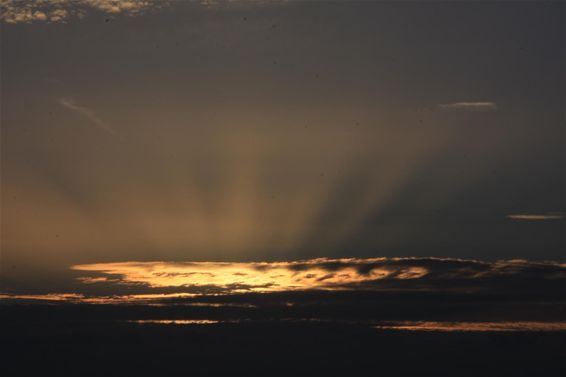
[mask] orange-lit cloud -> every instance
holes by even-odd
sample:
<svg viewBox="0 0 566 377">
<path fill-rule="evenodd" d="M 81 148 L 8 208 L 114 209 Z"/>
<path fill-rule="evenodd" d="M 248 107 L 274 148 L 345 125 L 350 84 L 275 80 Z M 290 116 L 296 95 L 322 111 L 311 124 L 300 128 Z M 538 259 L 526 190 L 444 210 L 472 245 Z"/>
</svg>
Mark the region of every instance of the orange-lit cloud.
<svg viewBox="0 0 566 377">
<path fill-rule="evenodd" d="M 0 294 L 0 300 L 51 302 L 80 303 L 99 304 L 115 304 L 138 303 L 151 303 L 155 301 L 170 299 L 190 298 L 196 295 L 188 293 L 176 293 L 164 294 L 160 293 L 152 294 L 114 295 L 108 296 L 87 296 L 82 294 L 72 293 L 50 293 L 48 294 Z"/>
<path fill-rule="evenodd" d="M 349 292 L 361 292 L 374 294 L 410 292 L 421 292 L 449 294 L 484 293 L 504 295 L 515 294 L 538 296 L 543 291 L 547 297 L 557 297 L 562 301 L 564 285 L 566 281 L 566 264 L 555 262 L 535 262 L 517 259 L 491 262 L 458 259 L 413 257 L 409 258 L 372 258 L 366 259 L 352 258 L 332 259 L 326 258 L 281 262 L 249 262 L 241 263 L 219 262 L 128 262 L 87 264 L 71 266 L 74 271 L 82 275 L 75 278 L 72 291 L 47 293 L 37 291 L 30 293 L 15 291 L 6 291 L 0 296 L 0 300 L 20 300 L 84 303 L 143 303 L 160 305 L 170 303 L 194 304 L 212 306 L 215 302 L 223 306 L 234 303 L 227 297 L 250 294 L 262 296 L 269 293 L 277 295 L 326 294 L 343 294 Z M 287 298 L 280 298 L 280 302 L 287 303 Z"/>
<path fill-rule="evenodd" d="M 71 266 L 74 270 L 112 277 L 117 284 L 142 285 L 156 289 L 168 287 L 189 288 L 200 293 L 270 292 L 317 289 L 328 290 L 359 289 L 377 289 L 391 283 L 418 287 L 420 283 L 438 280 L 448 281 L 475 280 L 522 276 L 550 279 L 566 278 L 566 265 L 549 262 L 530 262 L 522 260 L 499 261 L 492 263 L 452 259 L 430 258 L 380 258 L 358 259 L 354 258 L 334 259 L 321 258 L 309 260 L 286 262 L 260 262 L 238 263 L 216 262 L 127 262 L 87 264 Z M 86 282 L 91 283 L 97 278 L 89 277 Z"/>
<path fill-rule="evenodd" d="M 381 264 L 386 259 L 376 258 L 367 260 L 345 259 L 338 260 L 326 259 L 319 259 L 295 262 L 224 263 L 218 262 L 191 262 L 183 263 L 161 262 L 138 262 L 102 263 L 72 266 L 73 269 L 81 271 L 91 271 L 120 277 L 120 282 L 126 284 L 145 284 L 151 287 L 209 287 L 218 288 L 232 292 L 245 291 L 257 291 L 262 292 L 304 289 L 333 289 L 346 284 L 359 283 L 394 276 L 399 279 L 409 279 L 422 277 L 427 273 L 426 269 L 421 267 L 392 268 Z M 361 272 L 358 267 L 371 264 L 377 263 L 367 271 Z M 328 267 L 336 263 L 336 267 Z"/>
<path fill-rule="evenodd" d="M 184 320 L 173 319 L 171 320 L 163 320 L 132 320 L 128 322 L 140 324 L 148 324 L 171 325 L 203 325 L 216 324 L 221 321 L 215 320 L 198 319 Z"/>
<path fill-rule="evenodd" d="M 112 281 L 112 280 L 105 277 L 81 277 L 76 280 L 78 280 L 82 283 L 88 284 L 95 283 L 105 282 Z"/>
<path fill-rule="evenodd" d="M 69 293 L 51 293 L 47 294 L 21 294 L 23 295 L 15 294 L 0 294 L 0 300 L 28 300 L 51 301 L 57 301 L 68 302 L 81 301 L 85 298 L 83 294 Z"/>
<path fill-rule="evenodd" d="M 499 322 L 446 322 L 424 321 L 404 321 L 388 324 L 381 324 L 374 327 L 378 329 L 389 330 L 424 331 L 451 332 L 487 332 L 540 331 L 566 331 L 566 322 L 550 322 L 528 321 L 519 321 L 509 322 L 505 321 Z"/>
</svg>

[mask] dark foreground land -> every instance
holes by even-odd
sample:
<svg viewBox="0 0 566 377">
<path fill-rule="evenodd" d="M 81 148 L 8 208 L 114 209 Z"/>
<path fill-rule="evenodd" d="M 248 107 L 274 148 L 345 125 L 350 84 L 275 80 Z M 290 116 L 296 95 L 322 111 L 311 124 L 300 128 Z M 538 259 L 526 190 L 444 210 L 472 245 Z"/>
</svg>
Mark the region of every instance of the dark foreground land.
<svg viewBox="0 0 566 377">
<path fill-rule="evenodd" d="M 235 298 L 216 307 L 214 302 L 194 304 L 188 303 L 159 306 L 144 305 L 44 304 L 0 304 L 0 344 L 2 348 L 0 368 L 0 375 L 116 375 L 295 376 L 309 375 L 376 376 L 406 375 L 417 376 L 566 376 L 566 331 L 450 331 L 421 331 L 380 329 L 375 327 L 376 321 L 405 320 L 463 321 L 508 320 L 556 321 L 564 318 L 564 305 L 531 302 L 518 304 L 511 298 L 506 302 L 486 296 L 462 299 L 434 296 L 394 296 L 356 296 L 349 293 L 324 298 L 323 303 L 309 304 L 315 301 L 312 296 L 296 297 L 289 303 L 286 297 L 273 296 L 274 302 L 246 306 L 254 297 Z M 141 323 L 132 321 L 155 319 L 188 319 L 217 320 L 221 322 L 207 324 Z"/>
<path fill-rule="evenodd" d="M 62 322 L 54 324 L 37 323 L 20 326 L 2 327 L 2 375 L 265 375 L 341 375 L 345 376 L 356 375 L 505 376 L 565 376 L 564 360 L 564 333 L 538 333 L 502 332 L 484 333 L 386 331 L 355 325 L 320 323 L 256 323 L 200 325 L 149 324 L 96 322 L 92 323 Z"/>
</svg>

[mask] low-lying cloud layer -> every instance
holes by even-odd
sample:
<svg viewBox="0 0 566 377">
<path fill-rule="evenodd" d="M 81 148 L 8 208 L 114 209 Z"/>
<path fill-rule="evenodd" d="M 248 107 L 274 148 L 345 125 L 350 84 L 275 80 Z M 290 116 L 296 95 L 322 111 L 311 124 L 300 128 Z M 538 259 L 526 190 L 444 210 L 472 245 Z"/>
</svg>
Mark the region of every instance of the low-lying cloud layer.
<svg viewBox="0 0 566 377">
<path fill-rule="evenodd" d="M 228 296 L 246 294 L 290 294 L 314 292 L 341 293 L 414 292 L 440 294 L 486 293 L 500 295 L 504 297 L 535 297 L 561 301 L 565 300 L 566 278 L 566 264 L 557 262 L 534 262 L 522 260 L 506 260 L 491 262 L 427 257 L 423 258 L 410 257 L 406 258 L 353 258 L 333 259 L 323 258 L 297 261 L 277 262 L 127 262 L 84 264 L 71 266 L 77 275 L 68 292 L 37 291 L 29 292 L 6 289 L 0 295 L 0 300 L 36 300 L 95 303 L 112 302 L 116 303 L 168 301 L 182 299 L 204 299 L 219 296 Z"/>
<path fill-rule="evenodd" d="M 65 292 L 32 292 L 6 290 L 0 294 L 0 304 L 9 313 L 17 312 L 18 304 L 48 304 L 29 314 L 34 316 L 55 306 L 61 307 L 61 318 L 74 317 L 98 303 L 96 319 L 139 321 L 207 320 L 235 322 L 258 321 L 325 321 L 377 325 L 376 321 L 436 321 L 432 323 L 385 323 L 388 329 L 447 331 L 490 331 L 557 330 L 547 326 L 552 320 L 564 329 L 564 310 L 566 303 L 566 264 L 554 262 L 533 262 L 522 260 L 486 262 L 474 260 L 428 258 L 317 259 L 282 262 L 223 263 L 217 262 L 132 262 L 85 264 L 72 267 L 76 275 L 73 288 Z M 546 325 L 523 325 L 516 321 L 543 321 Z"/>
<path fill-rule="evenodd" d="M 333 259 L 321 258 L 301 261 L 280 262 L 223 263 L 219 262 L 132 262 L 87 264 L 71 266 L 76 271 L 88 272 L 91 276 L 80 277 L 84 283 L 92 284 L 105 283 L 147 287 L 157 292 L 166 288 L 176 288 L 179 292 L 227 294 L 247 292 L 273 292 L 303 290 L 369 290 L 392 289 L 456 289 L 464 287 L 468 289 L 492 289 L 505 284 L 531 281 L 530 285 L 522 288 L 527 289 L 537 283 L 545 282 L 562 286 L 566 280 L 566 265 L 552 262 L 532 262 L 521 260 L 486 262 L 470 260 L 431 258 L 405 258 Z"/>
</svg>

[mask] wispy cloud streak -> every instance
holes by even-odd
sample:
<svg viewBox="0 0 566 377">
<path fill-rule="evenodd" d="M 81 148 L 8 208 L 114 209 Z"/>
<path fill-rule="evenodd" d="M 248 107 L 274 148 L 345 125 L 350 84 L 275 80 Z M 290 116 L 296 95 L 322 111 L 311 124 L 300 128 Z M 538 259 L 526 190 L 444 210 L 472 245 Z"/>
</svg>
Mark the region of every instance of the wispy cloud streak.
<svg viewBox="0 0 566 377">
<path fill-rule="evenodd" d="M 484 101 L 486 102 L 459 102 L 444 104 L 440 104 L 439 107 L 442 110 L 469 111 L 484 112 L 490 111 L 494 111 L 498 109 L 496 103 L 492 102 Z"/>
<path fill-rule="evenodd" d="M 59 104 L 68 109 L 81 115 L 90 121 L 94 125 L 110 133 L 115 134 L 114 129 L 103 121 L 94 111 L 86 107 L 76 104 L 73 100 L 65 98 L 61 98 L 57 100 Z"/>
<path fill-rule="evenodd" d="M 544 322 L 522 321 L 482 322 L 444 322 L 422 321 L 404 321 L 404 322 L 385 324 L 374 326 L 378 329 L 391 330 L 422 331 L 459 332 L 513 332 L 536 331 L 566 331 L 566 322 Z"/>
<path fill-rule="evenodd" d="M 507 218 L 513 220 L 534 221 L 557 220 L 564 219 L 564 214 L 560 212 L 552 212 L 554 213 L 536 214 L 529 213 L 521 214 L 513 214 L 507 215 Z"/>
</svg>

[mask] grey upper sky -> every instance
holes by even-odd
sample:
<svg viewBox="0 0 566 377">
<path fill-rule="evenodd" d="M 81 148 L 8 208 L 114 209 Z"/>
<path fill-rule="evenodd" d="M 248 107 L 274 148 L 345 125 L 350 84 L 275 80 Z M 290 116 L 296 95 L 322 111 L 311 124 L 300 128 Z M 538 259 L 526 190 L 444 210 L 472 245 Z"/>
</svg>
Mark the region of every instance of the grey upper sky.
<svg viewBox="0 0 566 377">
<path fill-rule="evenodd" d="M 31 275 L 47 279 L 74 264 L 102 262 L 166 260 L 237 261 L 280 260 L 321 257 L 434 256 L 494 260 L 501 259 L 564 260 L 566 196 L 565 119 L 565 4 L 561 2 L 493 2 L 247 1 L 157 2 L 89 0 L 63 1 L 3 2 L 1 33 L 1 274 L 10 281 L 32 281 Z"/>
</svg>

